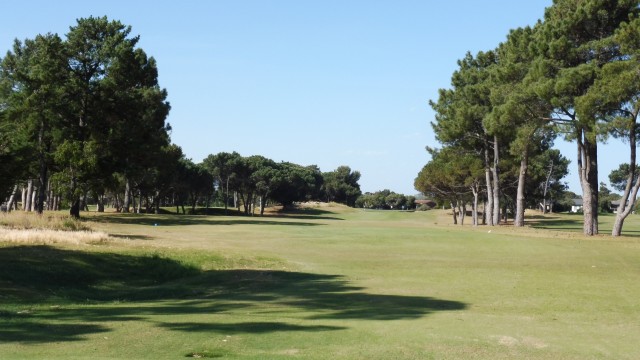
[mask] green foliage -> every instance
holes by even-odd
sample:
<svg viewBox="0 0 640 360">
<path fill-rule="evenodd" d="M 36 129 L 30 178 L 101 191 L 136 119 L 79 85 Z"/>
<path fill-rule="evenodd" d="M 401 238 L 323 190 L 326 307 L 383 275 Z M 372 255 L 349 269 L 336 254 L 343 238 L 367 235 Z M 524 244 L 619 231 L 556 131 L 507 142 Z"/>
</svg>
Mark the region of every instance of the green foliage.
<svg viewBox="0 0 640 360">
<path fill-rule="evenodd" d="M 368 209 L 382 209 L 405 210 L 410 210 L 415 209 L 415 202 L 416 200 L 414 196 L 407 196 L 403 194 L 398 194 L 387 189 L 373 193 L 366 193 L 359 196 L 355 203 L 356 207 Z"/>
<path fill-rule="evenodd" d="M 470 154 L 465 153 L 462 149 L 455 149 L 452 147 L 446 147 L 440 150 L 434 149 L 429 149 L 432 156 L 431 161 L 424 166 L 415 180 L 414 185 L 417 190 L 435 200 L 451 202 L 455 203 L 458 201 L 469 197 L 472 192 L 472 188 L 480 183 L 484 175 L 484 168 L 480 159 Z"/>
<path fill-rule="evenodd" d="M 612 201 L 620 200 L 621 196 L 618 194 L 614 193 L 609 190 L 604 182 L 600 182 L 598 207 L 600 212 L 605 213 L 612 213 L 612 207 L 611 205 Z"/>
<path fill-rule="evenodd" d="M 260 212 L 262 215 L 267 201 L 271 200 L 285 207 L 290 207 L 295 202 L 319 199 L 320 190 L 323 185 L 323 176 L 317 166 L 303 166 L 288 162 L 277 163 L 270 159 L 257 155 L 244 157 L 236 152 L 230 153 L 223 152 L 216 154 L 212 154 L 203 160 L 202 167 L 214 177 L 217 188 L 221 192 L 225 207 L 229 204 L 229 192 L 237 192 L 242 200 L 245 214 L 250 214 L 257 201 L 261 206 Z"/>
<path fill-rule="evenodd" d="M 136 47 L 139 37 L 130 36 L 131 28 L 117 21 L 91 17 L 77 20 L 63 39 L 54 34 L 38 35 L 32 40 L 17 41 L 0 64 L 0 98 L 2 102 L 0 120 L 0 157 L 4 156 L 3 148 L 15 155 L 15 161 L 7 162 L 8 168 L 22 167 L 11 180 L 39 177 L 40 196 L 38 212 L 42 212 L 42 204 L 50 172 L 58 186 L 55 190 L 65 194 L 77 210 L 79 198 L 90 190 L 103 195 L 106 187 L 113 186 L 112 174 L 121 173 L 127 180 L 140 184 L 148 181 L 147 177 L 162 160 L 158 155 L 161 149 L 169 144 L 168 125 L 164 123 L 169 110 L 166 90 L 159 88 L 157 80 L 158 73 L 155 60 Z M 7 130 L 15 131 L 10 141 L 3 140 L 8 138 Z M 8 185 L 0 184 L 3 192 Z"/>
<path fill-rule="evenodd" d="M 631 172 L 630 167 L 628 163 L 624 163 L 619 165 L 618 169 L 613 169 L 609 175 L 609 179 L 610 183 L 615 190 L 622 192 L 624 192 L 628 182 Z M 633 184 L 635 183 L 640 175 L 640 170 L 636 164 L 635 170 L 630 183 Z"/>
<path fill-rule="evenodd" d="M 362 193 L 358 182 L 361 176 L 358 171 L 352 171 L 350 167 L 346 166 L 339 166 L 336 170 L 322 174 L 323 178 L 323 184 L 321 190 L 323 193 L 323 197 L 329 202 L 336 202 L 345 204 L 349 206 L 354 206 L 357 199 Z"/>
<path fill-rule="evenodd" d="M 297 201 L 305 201 L 312 200 L 314 194 L 317 194 L 322 184 L 322 175 L 318 168 L 314 166 L 303 166 L 283 161 L 280 165 L 279 183 L 274 189 L 271 196 L 273 200 L 283 205 L 285 208 L 290 206 Z"/>
</svg>

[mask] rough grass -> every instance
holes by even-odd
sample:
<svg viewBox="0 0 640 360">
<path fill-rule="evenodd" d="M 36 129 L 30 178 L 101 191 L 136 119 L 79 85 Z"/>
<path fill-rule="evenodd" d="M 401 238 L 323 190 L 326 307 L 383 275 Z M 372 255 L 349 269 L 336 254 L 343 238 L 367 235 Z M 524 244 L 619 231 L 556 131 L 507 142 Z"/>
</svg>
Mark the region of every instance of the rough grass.
<svg viewBox="0 0 640 360">
<path fill-rule="evenodd" d="M 15 211 L 10 213 L 0 213 L 0 242 L 41 245 L 46 244 L 58 244 L 62 243 L 78 245 L 81 244 L 97 244 L 104 243 L 111 240 L 106 232 L 93 231 L 89 225 L 71 217 L 58 213 L 48 213 L 41 215 L 33 213 L 19 211 Z"/>
<path fill-rule="evenodd" d="M 80 245 L 81 244 L 98 244 L 105 243 L 112 240 L 105 232 L 81 231 L 42 230 L 38 229 L 25 230 L 15 229 L 4 229 L 0 228 L 0 242 L 5 242 L 22 244 L 43 245 L 62 244 L 60 243 Z"/>
<path fill-rule="evenodd" d="M 30 212 L 16 211 L 11 212 L 4 212 L 0 213 L 0 226 L 12 229 L 23 229 L 27 230 L 31 229 L 69 231 L 91 231 L 90 227 L 84 223 L 67 215 L 57 212 L 48 212 L 42 215 Z"/>
<path fill-rule="evenodd" d="M 358 211 L 336 207 L 313 208 L 286 214 L 275 212 L 266 217 L 242 217 L 115 214 L 87 214 L 88 226 L 122 240 L 99 246 L 60 244 L 49 246 L 19 246 L 5 242 L 0 249 L 0 358 L 130 358 L 351 359 L 540 359 L 639 359 L 640 317 L 637 310 L 640 305 L 640 241 L 637 237 L 580 236 L 579 219 L 568 216 L 530 217 L 528 228 L 451 226 L 448 215 L 440 211 L 421 213 Z M 631 235 L 640 228 L 640 220 L 633 216 L 625 223 Z M 603 230 L 613 219 L 602 217 Z"/>
</svg>

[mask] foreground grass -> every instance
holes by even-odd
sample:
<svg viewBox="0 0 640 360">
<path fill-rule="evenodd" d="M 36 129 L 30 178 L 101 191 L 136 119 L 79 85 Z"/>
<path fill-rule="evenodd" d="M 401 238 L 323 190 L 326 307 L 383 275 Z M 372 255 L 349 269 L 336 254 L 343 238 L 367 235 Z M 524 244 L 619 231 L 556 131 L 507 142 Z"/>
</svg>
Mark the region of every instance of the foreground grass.
<svg viewBox="0 0 640 360">
<path fill-rule="evenodd" d="M 291 215 L 260 218 L 156 215 L 91 215 L 90 226 L 120 240 L 96 245 L 27 246 L 5 243 L 0 248 L 0 358 L 174 358 L 197 357 L 263 359 L 378 359 L 539 358 L 566 359 L 604 358 L 633 359 L 640 357 L 636 344 L 640 339 L 640 287 L 640 240 L 634 237 L 581 237 L 571 217 L 553 216 L 535 219 L 534 229 L 453 227 L 440 212 L 416 213 L 357 211 L 337 207 L 306 210 Z M 640 227 L 634 216 L 626 223 L 631 232 Z"/>
</svg>

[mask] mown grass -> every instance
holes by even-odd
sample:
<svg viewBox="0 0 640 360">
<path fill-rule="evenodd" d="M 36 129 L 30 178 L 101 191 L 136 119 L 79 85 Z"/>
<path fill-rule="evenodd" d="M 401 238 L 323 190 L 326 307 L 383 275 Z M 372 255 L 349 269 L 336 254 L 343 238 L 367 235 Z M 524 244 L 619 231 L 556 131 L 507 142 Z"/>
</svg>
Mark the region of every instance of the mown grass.
<svg viewBox="0 0 640 360">
<path fill-rule="evenodd" d="M 640 241 L 636 236 L 585 238 L 571 216 L 529 217 L 534 228 L 516 229 L 509 227 L 455 227 L 444 212 L 417 213 L 358 211 L 333 206 L 265 217 L 90 214 L 84 224 L 95 230 L 109 233 L 113 240 L 99 246 L 64 244 L 30 246 L 2 243 L 0 253 L 0 358 L 164 358 L 323 359 L 449 359 L 470 358 L 493 359 L 529 358 L 570 359 L 601 358 L 632 359 L 640 357 L 636 344 L 640 339 L 640 287 Z M 625 226 L 632 232 L 640 228 L 639 218 L 631 217 Z M 601 218 L 603 229 L 611 218 Z"/>
</svg>

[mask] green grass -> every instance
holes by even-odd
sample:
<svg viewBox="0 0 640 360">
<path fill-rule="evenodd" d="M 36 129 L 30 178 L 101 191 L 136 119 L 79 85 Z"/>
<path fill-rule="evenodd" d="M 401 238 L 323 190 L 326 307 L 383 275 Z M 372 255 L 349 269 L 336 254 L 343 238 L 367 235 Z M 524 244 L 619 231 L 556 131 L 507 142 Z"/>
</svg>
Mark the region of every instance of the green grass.
<svg viewBox="0 0 640 360">
<path fill-rule="evenodd" d="M 97 358 L 174 359 L 178 358 L 303 359 L 510 359 L 514 358 L 583 359 L 639 359 L 640 323 L 640 239 L 633 236 L 588 238 L 581 235 L 580 218 L 569 215 L 531 216 L 527 229 L 452 226 L 446 214 L 436 211 L 423 213 L 360 211 L 333 206 L 260 217 L 180 215 L 90 214 L 84 224 L 118 238 L 111 244 L 87 245 L 24 246 L 6 243 L 0 246 L 0 359 L 24 358 L 71 359 Z M 634 236 L 640 229 L 640 218 L 631 216 L 624 226 Z M 601 217 L 601 229 L 609 232 L 612 216 Z"/>
</svg>

